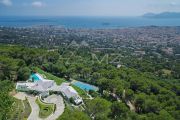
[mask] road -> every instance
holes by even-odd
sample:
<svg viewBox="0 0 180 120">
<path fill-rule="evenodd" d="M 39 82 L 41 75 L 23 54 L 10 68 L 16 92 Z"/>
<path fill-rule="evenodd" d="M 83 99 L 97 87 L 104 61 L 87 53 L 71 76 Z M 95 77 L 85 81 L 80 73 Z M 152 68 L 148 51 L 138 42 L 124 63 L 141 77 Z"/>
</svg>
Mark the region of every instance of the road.
<svg viewBox="0 0 180 120">
<path fill-rule="evenodd" d="M 33 97 L 29 96 L 27 98 L 30 104 L 31 108 L 31 114 L 29 115 L 28 120 L 43 120 L 39 118 L 39 106 L 35 103 L 37 102 L 35 102 L 37 97 Z"/>
<path fill-rule="evenodd" d="M 49 103 L 51 103 L 56 104 L 56 108 L 55 112 L 48 117 L 44 119 L 39 118 L 39 107 L 36 103 L 35 100 L 36 102 L 37 97 L 33 97 L 29 96 L 27 97 L 31 107 L 32 111 L 29 117 L 28 116 L 28 120 L 56 120 L 64 111 L 65 106 L 64 103 L 63 98 L 59 95 L 51 95 L 44 99 L 44 102 Z"/>
<path fill-rule="evenodd" d="M 64 103 L 63 98 L 59 95 L 52 95 L 48 97 L 43 100 L 48 103 L 52 103 L 56 104 L 56 109 L 54 113 L 52 114 L 47 118 L 45 119 L 48 120 L 56 120 L 64 111 L 65 106 Z"/>
</svg>

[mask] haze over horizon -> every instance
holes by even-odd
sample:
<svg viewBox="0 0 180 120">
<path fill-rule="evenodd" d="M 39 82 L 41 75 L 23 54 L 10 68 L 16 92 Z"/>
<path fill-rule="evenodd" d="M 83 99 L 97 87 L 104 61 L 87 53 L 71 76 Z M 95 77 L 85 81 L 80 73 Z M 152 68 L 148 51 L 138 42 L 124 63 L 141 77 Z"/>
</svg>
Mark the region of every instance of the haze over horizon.
<svg viewBox="0 0 180 120">
<path fill-rule="evenodd" d="M 137 0 L 139 1 L 131 0 L 80 0 L 0 0 L 0 16 L 139 16 L 149 12 L 153 13 L 170 12 L 180 12 L 180 1 L 178 0 Z"/>
</svg>

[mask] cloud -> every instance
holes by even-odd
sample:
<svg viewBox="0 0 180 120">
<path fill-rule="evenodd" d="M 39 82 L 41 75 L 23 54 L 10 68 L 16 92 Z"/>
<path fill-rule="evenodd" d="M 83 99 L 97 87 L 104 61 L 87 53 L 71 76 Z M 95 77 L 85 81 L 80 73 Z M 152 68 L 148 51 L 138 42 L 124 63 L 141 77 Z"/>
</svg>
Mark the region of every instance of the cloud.
<svg viewBox="0 0 180 120">
<path fill-rule="evenodd" d="M 178 4 L 175 2 L 171 2 L 170 5 L 172 6 L 176 6 Z"/>
<path fill-rule="evenodd" d="M 172 7 L 180 7 L 180 3 L 178 2 L 171 2 L 170 5 Z"/>
<path fill-rule="evenodd" d="M 10 0 L 1 0 L 0 3 L 6 6 L 12 6 L 12 1 Z"/>
<path fill-rule="evenodd" d="M 35 1 L 33 2 L 32 3 L 33 8 L 34 7 L 38 7 L 39 8 L 44 6 L 45 4 L 40 1 Z"/>
</svg>

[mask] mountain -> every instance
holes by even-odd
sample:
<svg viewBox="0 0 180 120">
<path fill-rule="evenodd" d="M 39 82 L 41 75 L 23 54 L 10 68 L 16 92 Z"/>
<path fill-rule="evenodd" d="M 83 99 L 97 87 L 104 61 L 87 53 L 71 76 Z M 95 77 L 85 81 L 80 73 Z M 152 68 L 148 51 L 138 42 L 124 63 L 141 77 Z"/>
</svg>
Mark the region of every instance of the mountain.
<svg viewBox="0 0 180 120">
<path fill-rule="evenodd" d="M 153 13 L 147 13 L 142 16 L 142 17 L 149 18 L 180 18 L 180 12 L 164 12 L 162 13 L 157 14 Z"/>
</svg>

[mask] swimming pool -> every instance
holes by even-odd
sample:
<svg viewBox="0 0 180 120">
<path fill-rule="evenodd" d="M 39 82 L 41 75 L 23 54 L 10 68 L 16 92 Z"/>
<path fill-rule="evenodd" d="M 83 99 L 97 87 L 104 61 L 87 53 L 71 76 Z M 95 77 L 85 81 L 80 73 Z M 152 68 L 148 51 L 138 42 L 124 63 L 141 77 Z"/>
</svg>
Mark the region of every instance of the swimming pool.
<svg viewBox="0 0 180 120">
<path fill-rule="evenodd" d="M 38 76 L 35 74 L 31 74 L 29 79 L 31 80 L 38 81 L 40 80 Z"/>
<path fill-rule="evenodd" d="M 98 89 L 98 87 L 82 82 L 78 81 L 76 81 L 72 83 L 74 85 L 82 89 L 87 91 L 92 90 L 97 91 Z"/>
</svg>

